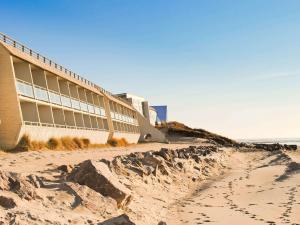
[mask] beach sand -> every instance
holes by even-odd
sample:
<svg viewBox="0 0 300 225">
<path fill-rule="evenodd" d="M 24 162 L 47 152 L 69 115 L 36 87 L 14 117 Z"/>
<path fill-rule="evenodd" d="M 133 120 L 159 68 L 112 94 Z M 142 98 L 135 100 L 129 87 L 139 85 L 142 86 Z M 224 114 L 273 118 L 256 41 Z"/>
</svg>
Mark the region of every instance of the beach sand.
<svg viewBox="0 0 300 225">
<path fill-rule="evenodd" d="M 240 153 L 236 152 L 230 159 L 230 163 L 232 168 L 226 175 L 211 180 L 202 185 L 194 192 L 189 196 L 184 198 L 172 206 L 168 215 L 167 224 L 174 225 L 184 224 L 187 225 L 203 224 L 232 225 L 286 224 L 300 224 L 300 166 L 293 171 L 287 172 L 287 167 L 291 162 L 283 155 L 273 154 L 261 152 L 253 153 Z M 289 154 L 294 162 L 300 163 L 300 152 Z"/>
<path fill-rule="evenodd" d="M 20 199 L 16 194 L 0 190 L 0 195 L 10 196 L 16 199 L 17 207 L 10 209 L 0 208 L 0 225 L 15 221 L 13 224 L 25 225 L 46 224 L 92 224 L 97 225 L 104 220 L 125 213 L 138 225 L 157 225 L 159 221 L 164 221 L 169 225 L 178 225 L 213 224 L 228 225 L 291 224 L 295 225 L 300 223 L 300 152 L 281 152 L 251 151 L 243 152 L 230 148 L 223 148 L 223 152 L 215 153 L 210 157 L 220 160 L 221 164 L 212 165 L 205 179 L 197 181 L 191 181 L 196 171 L 191 163 L 191 172 L 185 170 L 172 172 L 169 176 L 163 175 L 144 177 L 132 174 L 126 178 L 121 175 L 115 176 L 119 181 L 129 187 L 132 192 L 133 200 L 126 209 L 119 209 L 105 215 L 96 210 L 92 210 L 82 205 L 75 208 L 72 206 L 76 198 L 71 194 L 60 188 L 65 181 L 57 167 L 61 165 L 74 165 L 88 159 L 98 160 L 103 158 L 109 160 L 118 155 L 124 155 L 134 152 L 143 152 L 151 150 L 158 150 L 164 147 L 176 149 L 188 147 L 192 143 L 160 144 L 156 143 L 136 145 L 123 148 L 110 148 L 94 150 L 70 151 L 35 151 L 12 154 L 0 153 L 0 170 L 4 172 L 13 172 L 25 175 L 35 175 L 45 180 L 46 187 L 35 189 L 39 197 L 30 201 Z M 99 203 L 101 208 L 105 204 L 93 199 L 89 200 Z M 204 145 L 202 142 L 196 145 Z M 5 223 L 1 223 L 3 219 Z"/>
</svg>

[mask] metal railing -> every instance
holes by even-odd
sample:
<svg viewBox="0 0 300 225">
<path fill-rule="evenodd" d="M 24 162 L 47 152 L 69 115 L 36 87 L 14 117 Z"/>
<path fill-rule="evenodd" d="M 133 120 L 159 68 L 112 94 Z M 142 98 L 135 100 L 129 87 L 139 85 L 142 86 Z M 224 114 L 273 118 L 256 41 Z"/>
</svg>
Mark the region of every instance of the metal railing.
<svg viewBox="0 0 300 225">
<path fill-rule="evenodd" d="M 71 126 L 67 125 L 57 124 L 45 123 L 39 122 L 27 121 L 23 121 L 23 125 L 34 126 L 50 127 L 61 128 L 75 129 L 80 130 L 86 130 L 103 131 L 107 131 L 107 129 L 101 128 L 84 127 Z"/>
<path fill-rule="evenodd" d="M 71 108 L 85 112 L 89 112 L 90 114 L 94 114 L 102 116 L 106 116 L 104 108 L 95 105 L 89 104 L 86 102 L 80 101 L 74 98 L 64 95 L 52 90 L 48 90 L 45 88 L 37 85 L 33 85 L 28 82 L 18 79 L 17 80 L 17 92 L 21 95 L 35 99 L 47 102 L 54 104 L 61 105 L 66 107 Z"/>
<path fill-rule="evenodd" d="M 114 97 L 115 98 L 123 102 L 128 105 L 132 105 L 128 101 L 115 95 L 90 81 L 81 76 L 62 66 L 58 64 L 44 56 L 29 48 L 17 41 L 7 35 L 0 32 L 0 41 L 4 42 L 6 44 L 15 48 L 28 55 L 45 64 L 59 71 L 64 73 L 69 76 L 78 80 L 89 86 L 94 88 L 101 92 Z"/>
<path fill-rule="evenodd" d="M 123 114 L 112 111 L 111 112 L 111 118 L 116 121 L 119 121 L 134 125 L 137 125 L 138 123 L 137 119 L 133 118 Z"/>
</svg>

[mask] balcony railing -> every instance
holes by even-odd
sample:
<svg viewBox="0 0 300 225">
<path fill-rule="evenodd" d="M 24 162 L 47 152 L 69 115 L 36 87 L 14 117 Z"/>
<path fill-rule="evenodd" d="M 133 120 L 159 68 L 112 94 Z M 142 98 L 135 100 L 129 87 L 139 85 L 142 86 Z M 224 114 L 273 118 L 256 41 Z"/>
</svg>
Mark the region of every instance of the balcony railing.
<svg viewBox="0 0 300 225">
<path fill-rule="evenodd" d="M 92 114 L 96 114 L 101 116 L 105 116 L 105 112 L 104 108 L 100 107 L 77 100 L 78 99 L 71 98 L 65 95 L 62 95 L 57 92 L 50 90 L 49 91 L 45 88 L 35 85 L 34 86 L 28 82 L 18 79 L 17 80 L 17 90 L 19 94 L 28 97 L 43 101 L 48 102 L 55 104 L 60 105 L 82 111 L 91 113 Z"/>
<path fill-rule="evenodd" d="M 39 122 L 29 121 L 25 121 L 24 120 L 23 125 L 34 126 L 50 127 L 61 128 L 75 129 L 80 130 L 88 130 L 103 131 L 107 131 L 107 129 L 101 128 L 94 128 L 88 127 L 72 126 L 60 124 L 45 123 Z"/>
<path fill-rule="evenodd" d="M 105 109 L 101 107 L 100 110 L 101 117 L 102 116 L 106 116 Z"/>
<path fill-rule="evenodd" d="M 34 98 L 34 94 L 33 89 L 31 84 L 24 81 L 18 80 L 17 81 L 17 85 L 18 93 L 20 93 L 22 95 L 29 97 Z"/>
<path fill-rule="evenodd" d="M 88 109 L 87 104 L 81 101 L 80 102 L 80 107 L 82 111 L 88 112 Z"/>
<path fill-rule="evenodd" d="M 44 88 L 36 85 L 34 85 L 34 90 L 35 98 L 39 100 L 49 102 L 49 98 L 47 89 Z"/>
<path fill-rule="evenodd" d="M 112 119 L 124 122 L 135 125 L 139 124 L 137 123 L 139 122 L 135 119 L 126 115 L 111 111 L 111 115 Z"/>
<path fill-rule="evenodd" d="M 61 95 L 61 99 L 62 105 L 70 108 L 72 107 L 71 100 L 70 98 L 64 95 Z"/>
<path fill-rule="evenodd" d="M 28 55 L 34 58 L 40 62 L 45 64 L 48 66 L 52 67 L 52 68 L 64 73 L 69 76 L 76 79 L 81 82 L 85 83 L 87 85 L 96 89 L 101 92 L 114 97 L 127 104 L 127 105 L 131 105 L 129 102 L 115 95 L 90 81 L 77 74 L 66 68 L 56 63 L 42 55 L 27 47 L 19 42 L 18 42 L 7 35 L 0 33 L 0 41 L 1 41 L 10 46 L 15 48 Z"/>
<path fill-rule="evenodd" d="M 91 113 L 95 113 L 94 106 L 90 104 L 86 105 L 88 106 L 88 112 Z"/>
<path fill-rule="evenodd" d="M 53 91 L 49 91 L 49 96 L 50 102 L 55 104 L 62 105 L 61 98 L 60 96 L 57 92 Z"/>
<path fill-rule="evenodd" d="M 73 98 L 72 97 L 71 102 L 72 108 L 75 109 L 80 110 L 80 105 L 79 101 Z"/>
</svg>

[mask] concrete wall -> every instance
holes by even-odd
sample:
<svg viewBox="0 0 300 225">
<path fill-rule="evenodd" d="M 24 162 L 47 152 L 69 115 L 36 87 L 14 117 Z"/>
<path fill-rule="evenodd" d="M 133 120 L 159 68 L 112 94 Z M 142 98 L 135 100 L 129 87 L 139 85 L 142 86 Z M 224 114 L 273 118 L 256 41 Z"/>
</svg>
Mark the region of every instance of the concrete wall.
<svg viewBox="0 0 300 225">
<path fill-rule="evenodd" d="M 140 127 L 140 132 L 141 134 L 139 140 L 141 142 L 149 141 L 156 142 L 167 142 L 167 140 L 164 134 L 150 124 L 149 120 L 144 117 L 139 113 L 137 113 L 137 116 Z M 147 136 L 151 135 L 151 137 L 150 138 L 146 140 L 145 138 L 146 134 Z"/>
<path fill-rule="evenodd" d="M 25 134 L 29 135 L 33 140 L 46 141 L 47 141 L 51 138 L 54 137 L 58 138 L 66 136 L 72 137 L 87 138 L 93 143 L 101 144 L 102 143 L 107 143 L 109 132 L 105 131 L 84 130 L 80 130 L 64 128 L 46 127 L 33 126 L 25 125 L 27 126 L 22 126 L 21 131 L 21 137 Z"/>
<path fill-rule="evenodd" d="M 0 148 L 11 148 L 15 146 L 18 141 L 22 120 L 18 97 L 16 91 L 16 86 L 12 58 L 6 49 L 0 44 L 0 118 L 1 122 L 0 127 Z"/>
<path fill-rule="evenodd" d="M 114 132 L 113 134 L 113 138 L 115 138 L 119 139 L 124 138 L 126 139 L 128 143 L 137 143 L 139 141 L 140 135 L 139 133 L 128 133 L 118 132 Z"/>
</svg>

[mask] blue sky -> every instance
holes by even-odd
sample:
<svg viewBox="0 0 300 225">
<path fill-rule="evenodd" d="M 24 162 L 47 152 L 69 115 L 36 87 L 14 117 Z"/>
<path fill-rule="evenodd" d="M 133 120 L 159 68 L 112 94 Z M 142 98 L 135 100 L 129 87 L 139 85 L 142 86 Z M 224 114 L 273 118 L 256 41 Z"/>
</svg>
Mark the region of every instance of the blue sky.
<svg viewBox="0 0 300 225">
<path fill-rule="evenodd" d="M 94 82 L 115 93 L 128 92 L 146 97 L 152 104 L 167 104 L 169 108 L 169 119 L 184 122 L 194 127 L 200 127 L 235 138 L 292 137 L 300 137 L 300 1 L 254 0 L 243 1 L 201 0 L 92 0 L 51 0 L 21 1 L 11 0 L 1 2 L 0 12 L 2 16 L 0 23 L 1 31 L 7 34 Z"/>
</svg>

